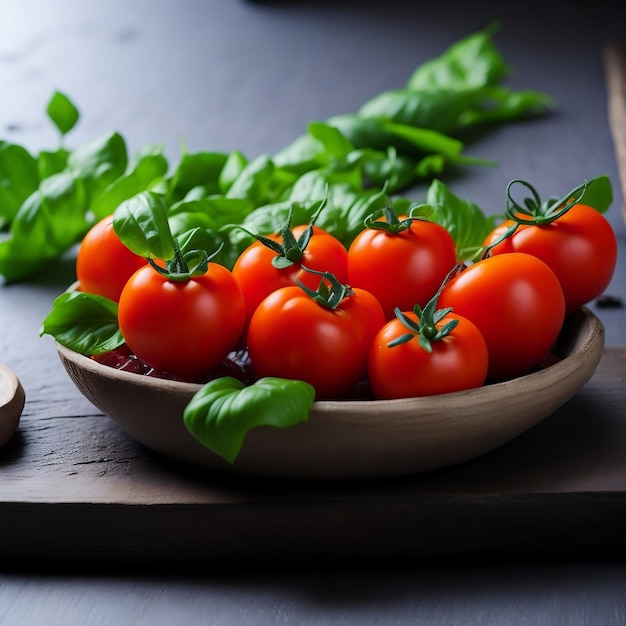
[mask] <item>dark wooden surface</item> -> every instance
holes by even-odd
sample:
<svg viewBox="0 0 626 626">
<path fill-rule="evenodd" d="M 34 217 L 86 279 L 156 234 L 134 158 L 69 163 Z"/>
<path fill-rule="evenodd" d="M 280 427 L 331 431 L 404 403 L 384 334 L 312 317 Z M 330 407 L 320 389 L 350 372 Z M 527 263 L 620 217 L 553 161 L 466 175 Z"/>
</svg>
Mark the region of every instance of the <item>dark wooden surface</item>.
<svg viewBox="0 0 626 626">
<path fill-rule="evenodd" d="M 415 476 L 380 480 L 313 482 L 235 478 L 168 462 L 144 450 L 101 415 L 61 416 L 57 407 L 42 426 L 41 417 L 26 416 L 20 434 L 0 453 L 3 481 L 0 490 L 0 555 L 17 563 L 24 559 L 145 563 L 259 561 L 275 560 L 333 562 L 336 558 L 414 560 L 426 557 L 562 555 L 626 555 L 626 431 L 623 417 L 626 412 L 626 349 L 608 348 L 593 379 L 574 398 L 543 423 L 508 444 L 476 460 L 443 470 Z"/>
<path fill-rule="evenodd" d="M 25 285 L 0 285 L 0 360 L 17 372 L 28 395 L 22 421 L 14 439 L 0 453 L 0 624 L 256 624 L 261 623 L 626 624 L 626 566 L 618 549 L 624 549 L 626 441 L 625 404 L 626 314 L 623 308 L 605 309 L 590 305 L 605 325 L 607 348 L 598 372 L 577 397 L 538 427 L 482 459 L 428 475 L 358 483 L 281 483 L 203 475 L 160 459 L 135 444 L 79 395 L 63 372 L 50 339 L 38 337 L 39 325 L 54 297 L 74 279 L 71 255 Z M 626 43 L 614 3 L 559 2 L 548 15 L 542 3 L 443 3 L 365 2 L 109 1 L 100 3 L 1 0 L 0 5 L 0 136 L 38 149 L 56 146 L 56 137 L 44 120 L 45 102 L 54 89 L 64 89 L 81 107 L 82 121 L 70 141 L 77 143 L 117 128 L 135 149 L 148 142 L 165 143 L 174 162 L 183 140 L 191 150 L 238 148 L 250 156 L 278 150 L 304 130 L 308 121 L 354 110 L 370 96 L 404 83 L 413 69 L 464 35 L 499 17 L 503 21 L 497 43 L 514 69 L 512 85 L 551 92 L 558 104 L 556 113 L 544 119 L 505 127 L 471 146 L 470 154 L 500 160 L 499 168 L 473 168 L 449 181 L 454 191 L 489 210 L 500 211 L 505 183 L 518 176 L 532 180 L 544 194 L 558 194 L 595 175 L 608 172 L 614 182 L 616 200 L 609 214 L 620 241 L 619 267 L 607 293 L 626 299 L 626 232 L 621 213 L 622 200 L 609 130 L 601 50 L 607 42 Z"/>
</svg>

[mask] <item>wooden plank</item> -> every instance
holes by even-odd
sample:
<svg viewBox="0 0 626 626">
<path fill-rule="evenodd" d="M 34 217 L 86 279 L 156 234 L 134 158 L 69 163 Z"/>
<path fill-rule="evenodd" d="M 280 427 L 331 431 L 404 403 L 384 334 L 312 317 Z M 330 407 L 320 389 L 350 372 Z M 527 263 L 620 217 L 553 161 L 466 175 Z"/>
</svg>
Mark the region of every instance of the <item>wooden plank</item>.
<svg viewBox="0 0 626 626">
<path fill-rule="evenodd" d="M 219 475 L 169 462 L 143 449 L 98 412 L 68 415 L 60 404 L 48 406 L 45 415 L 27 414 L 16 439 L 0 452 L 0 557 L 3 561 L 66 559 L 115 562 L 255 560 L 274 559 L 307 559 L 457 556 L 521 553 L 613 554 L 626 548 L 626 430 L 623 423 L 626 406 L 626 348 L 608 348 L 593 379 L 574 398 L 543 423 L 508 444 L 472 462 L 431 473 L 395 479 L 332 482 L 272 481 Z"/>
<path fill-rule="evenodd" d="M 622 208 L 622 214 L 626 224 L 626 60 L 620 47 L 612 43 L 606 45 L 603 49 L 603 58 L 607 87 L 609 127 L 612 135 L 623 199 Z"/>
</svg>

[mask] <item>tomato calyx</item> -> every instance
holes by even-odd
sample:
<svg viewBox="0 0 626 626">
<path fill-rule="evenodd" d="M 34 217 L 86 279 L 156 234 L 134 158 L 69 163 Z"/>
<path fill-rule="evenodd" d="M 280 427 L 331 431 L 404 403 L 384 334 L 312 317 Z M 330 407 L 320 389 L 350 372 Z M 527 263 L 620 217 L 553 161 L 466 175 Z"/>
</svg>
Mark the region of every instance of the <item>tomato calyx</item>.
<svg viewBox="0 0 626 626">
<path fill-rule="evenodd" d="M 401 335 L 386 345 L 391 348 L 417 338 L 420 346 L 428 353 L 432 353 L 432 342 L 438 341 L 449 335 L 458 324 L 459 320 L 455 319 L 451 320 L 440 327 L 436 325 L 447 315 L 452 311 L 451 307 L 440 309 L 436 309 L 436 300 L 431 300 L 422 310 L 419 305 L 415 305 L 413 312 L 417 316 L 417 321 L 413 320 L 398 308 L 394 310 L 397 319 L 410 331 Z"/>
<path fill-rule="evenodd" d="M 551 198 L 546 201 L 542 201 L 536 189 L 528 182 L 520 179 L 514 179 L 507 185 L 506 192 L 507 201 L 505 211 L 505 216 L 521 225 L 542 225 L 554 222 L 572 208 L 576 204 L 582 200 L 588 185 L 587 180 L 573 189 L 560 199 Z M 514 184 L 520 184 L 530 191 L 531 196 L 524 198 L 523 205 L 513 199 L 511 189 Z"/>
<path fill-rule="evenodd" d="M 223 243 L 211 255 L 205 250 L 194 249 L 187 252 L 183 253 L 179 244 L 174 237 L 172 244 L 174 251 L 174 256 L 170 259 L 165 261 L 165 267 L 158 264 L 150 257 L 148 257 L 148 263 L 158 272 L 172 282 L 185 282 L 196 276 L 200 276 L 208 272 L 209 262 L 222 250 Z"/>
<path fill-rule="evenodd" d="M 437 326 L 447 315 L 453 311 L 453 307 L 437 308 L 439 297 L 443 289 L 450 279 L 462 270 L 464 264 L 458 264 L 451 269 L 435 294 L 422 309 L 419 304 L 414 305 L 412 312 L 416 315 L 417 321 L 410 317 L 397 306 L 394 310 L 395 317 L 410 331 L 387 343 L 387 346 L 391 348 L 417 338 L 420 346 L 428 353 L 432 353 L 432 343 L 441 340 L 450 334 L 460 321 L 455 318 L 442 325 Z"/>
<path fill-rule="evenodd" d="M 384 207 L 367 216 L 364 221 L 365 227 L 377 230 L 381 230 L 391 234 L 397 234 L 406 231 L 410 228 L 412 223 L 415 218 L 408 217 L 401 220 L 396 213 L 391 207 Z M 384 220 L 379 219 L 383 216 Z"/>
<path fill-rule="evenodd" d="M 298 238 L 295 237 L 291 223 L 293 209 L 290 207 L 286 221 L 277 233 L 280 237 L 280 241 L 267 236 L 251 232 L 241 225 L 229 225 L 227 228 L 233 227 L 243 231 L 276 253 L 271 262 L 276 269 L 284 269 L 292 266 L 302 260 L 305 250 L 309 243 L 314 233 L 314 227 L 315 221 L 326 203 L 326 198 L 324 198 L 312 216 L 307 227 Z"/>
<path fill-rule="evenodd" d="M 350 286 L 342 283 L 330 272 L 324 272 L 315 270 L 302 266 L 303 270 L 320 276 L 321 278 L 317 291 L 312 289 L 299 280 L 296 281 L 299 287 L 318 304 L 323 307 L 332 310 L 336 309 L 345 297 L 349 297 L 353 292 Z"/>
<path fill-rule="evenodd" d="M 588 181 L 584 182 L 573 189 L 560 199 L 550 198 L 546 201 L 542 201 L 536 189 L 529 183 L 521 179 L 514 179 L 507 184 L 506 193 L 505 217 L 513 223 L 493 242 L 483 250 L 483 257 L 487 256 L 490 250 L 515 233 L 519 226 L 544 226 L 555 222 L 574 206 L 581 201 L 587 189 Z M 532 194 L 524 199 L 522 204 L 513 198 L 511 188 L 517 184 L 522 185 Z"/>
</svg>

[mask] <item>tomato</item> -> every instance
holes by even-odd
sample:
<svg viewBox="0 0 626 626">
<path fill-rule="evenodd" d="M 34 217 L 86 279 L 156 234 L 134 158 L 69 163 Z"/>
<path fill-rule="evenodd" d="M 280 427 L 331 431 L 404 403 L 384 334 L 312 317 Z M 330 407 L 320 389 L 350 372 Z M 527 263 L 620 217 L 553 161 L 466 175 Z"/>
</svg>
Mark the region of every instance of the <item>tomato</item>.
<svg viewBox="0 0 626 626">
<path fill-rule="evenodd" d="M 245 298 L 248 319 L 262 300 L 273 291 L 283 287 L 296 285 L 300 281 L 314 290 L 318 288 L 320 278 L 302 269 L 303 265 L 310 269 L 333 273 L 340 282 L 345 283 L 347 279 L 347 250 L 339 240 L 319 227 L 313 227 L 313 233 L 302 253 L 301 258 L 290 265 L 279 269 L 272 264 L 272 260 L 277 256 L 277 252 L 268 247 L 260 241 L 256 241 L 241 253 L 233 267 L 233 274 L 241 287 Z M 306 229 L 306 224 L 292 228 L 293 236 L 298 239 Z M 278 242 L 282 241 L 280 235 L 269 235 L 268 238 Z"/>
<path fill-rule="evenodd" d="M 320 304 L 297 285 L 278 289 L 264 299 L 252 315 L 248 330 L 248 349 L 253 369 L 258 376 L 272 376 L 303 380 L 316 388 L 316 397 L 322 399 L 347 397 L 366 373 L 369 347 L 376 333 L 385 323 L 383 311 L 376 298 L 364 290 L 352 289 L 335 308 L 328 308 Z"/>
<path fill-rule="evenodd" d="M 450 333 L 443 337 L 432 341 L 430 353 L 420 344 L 417 335 L 405 342 L 389 347 L 389 343 L 407 333 L 407 328 L 397 317 L 389 321 L 377 334 L 370 348 L 368 370 L 369 382 L 376 399 L 388 399 L 435 395 L 479 387 L 485 383 L 488 370 L 488 351 L 486 341 L 476 326 L 472 322 L 453 313 L 449 313 L 434 325 L 438 330 L 454 319 L 459 322 Z M 407 317 L 417 323 L 420 318 L 413 312 L 404 312 Z"/>
<path fill-rule="evenodd" d="M 411 221 L 410 227 L 397 233 L 370 227 L 364 229 L 353 241 L 348 251 L 348 284 L 364 289 L 376 296 L 383 308 L 387 320 L 394 318 L 394 309 L 411 310 L 416 303 L 423 307 L 437 291 L 447 274 L 456 263 L 455 243 L 449 232 L 439 224 L 419 219 Z"/>
<path fill-rule="evenodd" d="M 506 379 L 527 373 L 550 352 L 562 328 L 565 312 L 565 300 L 559 280 L 547 264 L 532 255 L 518 252 L 513 252 L 483 259 L 465 268 L 445 285 L 439 297 L 438 304 L 440 308 L 452 307 L 455 314 L 469 319 L 479 328 L 487 343 L 489 354 L 488 379 Z"/>
<path fill-rule="evenodd" d="M 174 377 L 195 381 L 202 381 L 204 377 L 217 367 L 235 345 L 241 334 L 245 318 L 245 305 L 242 293 L 231 272 L 226 268 L 216 263 L 209 263 L 207 273 L 182 281 L 170 280 L 149 265 L 140 269 L 131 276 L 123 290 L 119 301 L 118 320 L 121 333 L 129 347 L 140 359 L 156 369 L 166 371 Z"/>
<path fill-rule="evenodd" d="M 146 259 L 131 252 L 121 241 L 113 229 L 112 222 L 112 216 L 107 216 L 92 226 L 83 239 L 78 250 L 76 264 L 76 272 L 80 290 L 86 292 L 106 297 L 117 302 L 125 283 L 136 270 L 148 263 Z"/>
<path fill-rule="evenodd" d="M 549 265 L 560 281 L 566 301 L 566 312 L 570 313 L 602 294 L 611 281 L 617 261 L 617 241 L 616 236 L 608 220 L 596 210 L 586 205 L 578 203 L 553 222 L 541 225 L 520 225 L 513 234 L 491 249 L 490 254 L 495 255 L 513 252 L 522 252 L 534 255 Z M 486 239 L 483 245 L 488 246 L 493 243 L 514 223 L 511 219 L 500 224 Z"/>
</svg>

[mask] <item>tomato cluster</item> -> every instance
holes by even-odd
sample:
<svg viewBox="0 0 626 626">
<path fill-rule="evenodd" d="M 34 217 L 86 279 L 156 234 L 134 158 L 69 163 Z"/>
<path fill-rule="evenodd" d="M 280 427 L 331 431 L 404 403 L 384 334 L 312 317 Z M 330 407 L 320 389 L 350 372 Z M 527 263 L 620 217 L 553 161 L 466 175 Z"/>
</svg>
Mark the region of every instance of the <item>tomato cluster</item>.
<svg viewBox="0 0 626 626">
<path fill-rule="evenodd" d="M 118 301 L 119 329 L 129 349 L 147 365 L 181 379 L 201 382 L 221 372 L 229 354 L 247 352 L 247 377 L 271 376 L 304 380 L 315 387 L 317 399 L 351 398 L 365 385 L 371 398 L 386 399 L 438 394 L 474 388 L 487 383 L 530 373 L 553 349 L 567 316 L 603 292 L 613 275 L 617 252 L 616 238 L 607 220 L 597 211 L 573 200 L 562 210 L 531 218 L 512 215 L 485 239 L 483 257 L 471 263 L 459 263 L 450 231 L 427 218 L 397 217 L 390 208 L 374 214 L 348 248 L 328 232 L 310 224 L 285 227 L 279 235 L 259 236 L 239 257 L 232 269 L 211 261 L 199 275 L 172 274 L 125 249 L 105 219 L 84 239 L 76 268 L 81 289 Z M 107 258 L 107 272 L 96 273 L 96 249 Z"/>
</svg>

